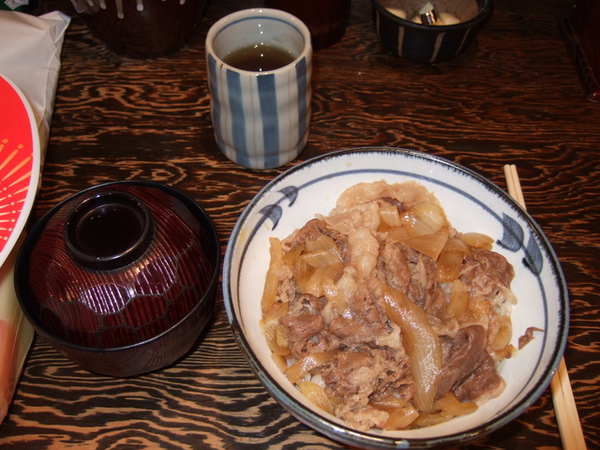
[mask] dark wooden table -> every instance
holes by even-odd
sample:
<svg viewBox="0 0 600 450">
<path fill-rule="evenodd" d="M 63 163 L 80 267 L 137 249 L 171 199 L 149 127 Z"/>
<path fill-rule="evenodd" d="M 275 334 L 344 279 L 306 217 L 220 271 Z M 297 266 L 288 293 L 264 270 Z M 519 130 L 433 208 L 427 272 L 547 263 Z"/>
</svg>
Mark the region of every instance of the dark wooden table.
<svg viewBox="0 0 600 450">
<path fill-rule="evenodd" d="M 565 357 L 589 448 L 600 448 L 600 323 L 598 319 L 600 300 L 600 104 L 588 102 L 559 32 L 558 20 L 571 15 L 572 0 L 496 0 L 495 13 L 472 47 L 456 60 L 437 66 L 413 65 L 383 52 L 371 21 L 371 8 L 368 0 L 354 0 L 348 29 L 342 42 L 314 54 L 312 121 L 309 144 L 298 160 L 276 170 L 254 171 L 238 167 L 221 155 L 213 139 L 204 58 L 204 38 L 211 23 L 233 10 L 260 5 L 260 1 L 223 0 L 211 2 L 190 46 L 170 57 L 144 61 L 123 58 L 110 52 L 92 36 L 66 0 L 45 0 L 43 9 L 60 9 L 73 17 L 64 42 L 61 71 L 41 190 L 32 217 L 33 221 L 62 199 L 86 187 L 106 181 L 129 179 L 155 180 L 188 192 L 212 215 L 225 248 L 233 226 L 245 206 L 264 184 L 299 161 L 337 149 L 379 145 L 417 149 L 462 163 L 505 188 L 503 164 L 517 164 L 528 209 L 547 234 L 560 259 L 569 285 L 572 319 Z M 1 449 L 139 449 L 254 448 L 279 447 L 342 448 L 338 444 L 305 427 L 278 405 L 254 377 L 232 338 L 219 292 L 216 315 L 205 338 L 178 364 L 158 372 L 126 380 L 98 376 L 77 367 L 38 337 L 34 342 L 7 419 L 0 427 Z M 561 446 L 550 391 L 546 391 L 521 417 L 491 435 L 473 443 L 473 448 L 556 448 Z"/>
</svg>

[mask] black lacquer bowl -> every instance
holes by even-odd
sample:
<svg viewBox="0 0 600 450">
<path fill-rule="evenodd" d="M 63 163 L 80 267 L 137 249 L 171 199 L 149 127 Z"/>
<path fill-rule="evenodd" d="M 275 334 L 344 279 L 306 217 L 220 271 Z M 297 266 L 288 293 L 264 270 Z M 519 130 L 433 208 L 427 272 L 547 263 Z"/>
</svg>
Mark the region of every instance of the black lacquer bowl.
<svg viewBox="0 0 600 450">
<path fill-rule="evenodd" d="M 213 313 L 220 266 L 220 244 L 213 222 L 205 211 L 193 200 L 178 190 L 157 183 L 127 181 L 103 184 L 77 193 L 53 208 L 32 229 L 22 247 L 15 270 L 15 286 L 23 311 L 38 333 L 63 354 L 90 371 L 111 376 L 126 377 L 157 370 L 171 364 L 188 352 L 200 335 Z"/>
<path fill-rule="evenodd" d="M 372 0 L 374 22 L 376 30 L 383 47 L 395 54 L 407 60 L 420 63 L 438 63 L 450 60 L 462 53 L 470 46 L 492 12 L 492 0 Z M 447 14 L 458 20 L 458 24 L 447 21 L 448 25 L 426 25 L 415 19 L 423 7 L 428 9 L 426 5 L 432 5 L 440 18 Z"/>
</svg>

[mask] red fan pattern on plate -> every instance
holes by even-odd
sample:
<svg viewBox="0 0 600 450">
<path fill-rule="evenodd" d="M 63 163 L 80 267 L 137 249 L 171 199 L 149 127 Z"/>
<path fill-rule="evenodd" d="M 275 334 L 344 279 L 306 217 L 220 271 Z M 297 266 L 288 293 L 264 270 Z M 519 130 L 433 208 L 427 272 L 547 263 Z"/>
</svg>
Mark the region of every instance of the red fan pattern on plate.
<svg viewBox="0 0 600 450">
<path fill-rule="evenodd" d="M 31 109 L 21 93 L 14 84 L 0 75 L 0 265 L 4 262 L 22 231 L 32 206 L 39 175 L 39 140 Z"/>
</svg>

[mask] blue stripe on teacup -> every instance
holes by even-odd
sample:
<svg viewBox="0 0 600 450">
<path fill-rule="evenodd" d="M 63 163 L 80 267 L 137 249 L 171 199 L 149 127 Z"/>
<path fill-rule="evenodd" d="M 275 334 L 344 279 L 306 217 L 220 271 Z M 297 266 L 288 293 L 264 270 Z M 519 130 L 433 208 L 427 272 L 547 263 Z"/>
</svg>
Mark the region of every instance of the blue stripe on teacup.
<svg viewBox="0 0 600 450">
<path fill-rule="evenodd" d="M 241 77 L 239 73 L 228 69 L 226 72 L 226 79 L 231 122 L 229 130 L 223 130 L 226 135 L 231 135 L 231 143 L 236 150 L 234 158 L 234 161 L 242 165 L 247 166 L 250 164 L 251 156 L 249 153 L 249 149 L 246 136 L 246 122 L 243 103 L 244 97 L 241 84 Z"/>
<path fill-rule="evenodd" d="M 217 70 L 217 62 L 213 56 L 209 53 L 208 58 L 209 84 L 209 87 L 212 99 L 211 101 L 212 105 L 211 110 L 213 125 L 215 129 L 215 135 L 217 138 L 222 135 L 221 125 L 221 103 L 217 100 L 219 95 L 220 95 Z"/>
<path fill-rule="evenodd" d="M 211 100 L 211 111 L 216 140 L 219 147 L 228 158 L 242 165 L 249 164 L 248 148 L 246 144 L 246 127 L 243 113 L 241 79 L 238 73 L 223 68 L 210 53 L 208 59 L 209 81 Z M 240 152 L 233 154 L 232 146 L 237 148 Z M 224 113 L 223 108 L 230 109 L 230 113 Z"/>
<path fill-rule="evenodd" d="M 308 73 L 308 66 L 306 58 L 302 58 L 296 65 L 296 79 L 298 95 L 298 112 L 299 122 L 298 139 L 301 141 L 308 131 L 309 119 L 308 91 L 310 90 L 310 80 L 307 79 Z"/>
<path fill-rule="evenodd" d="M 260 103 L 262 130 L 264 147 L 263 162 L 263 167 L 275 167 L 279 166 L 279 150 L 280 144 L 279 121 L 277 101 L 277 93 L 274 74 L 270 73 L 266 73 L 256 76 Z"/>
</svg>

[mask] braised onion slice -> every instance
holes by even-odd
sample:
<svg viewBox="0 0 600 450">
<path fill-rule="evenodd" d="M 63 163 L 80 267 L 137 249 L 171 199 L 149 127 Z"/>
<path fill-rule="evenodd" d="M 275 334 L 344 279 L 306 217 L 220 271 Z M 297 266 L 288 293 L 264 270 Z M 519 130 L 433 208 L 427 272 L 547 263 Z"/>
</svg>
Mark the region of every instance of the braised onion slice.
<svg viewBox="0 0 600 450">
<path fill-rule="evenodd" d="M 460 402 L 456 396 L 451 392 L 449 392 L 444 396 L 436 401 L 434 405 L 435 409 L 442 411 L 446 411 L 454 416 L 458 416 L 468 414 L 475 412 L 479 408 L 475 402 Z"/>
<path fill-rule="evenodd" d="M 307 253 L 302 254 L 300 257 L 301 259 L 311 266 L 315 268 L 319 268 L 338 263 L 342 263 L 342 260 L 337 254 L 330 251 L 321 249 L 322 250 L 317 250 Z"/>
<path fill-rule="evenodd" d="M 297 383 L 307 372 L 327 362 L 335 355 L 335 351 L 328 351 L 326 352 L 317 352 L 307 356 L 295 362 L 290 366 L 287 369 L 285 373 L 290 382 Z"/>
<path fill-rule="evenodd" d="M 382 220 L 387 226 L 392 227 L 398 227 L 402 225 L 401 217 L 397 206 L 393 205 L 383 206 L 379 208 L 379 214 Z"/>
<path fill-rule="evenodd" d="M 273 236 L 270 240 L 270 256 L 271 262 L 267 272 L 263 294 L 261 302 L 261 306 L 263 313 L 267 312 L 275 302 L 279 283 L 279 271 L 283 264 L 283 250 L 281 246 L 281 241 Z"/>
<path fill-rule="evenodd" d="M 335 414 L 335 406 L 336 402 L 326 395 L 325 391 L 323 387 L 313 382 L 309 381 L 298 381 L 296 384 L 303 395 L 311 402 L 325 411 L 331 414 Z"/>
<path fill-rule="evenodd" d="M 410 405 L 406 405 L 405 407 L 395 409 L 388 411 L 389 416 L 384 428 L 388 430 L 396 430 L 405 429 L 409 427 L 419 416 L 419 412 L 415 408 Z"/>
<path fill-rule="evenodd" d="M 263 313 L 263 317 L 260 322 L 260 326 L 263 333 L 270 348 L 273 353 L 285 356 L 291 354 L 289 347 L 286 329 L 281 325 L 280 320 L 283 318 L 288 316 L 289 308 L 289 303 L 275 302 L 267 311 Z"/>
<path fill-rule="evenodd" d="M 491 250 L 494 240 L 490 237 L 484 234 L 475 232 L 470 232 L 468 233 L 464 233 L 460 235 L 460 239 L 469 246 L 481 249 Z"/>
<path fill-rule="evenodd" d="M 458 319 L 462 324 L 464 315 L 468 312 L 470 303 L 470 295 L 465 285 L 461 280 L 457 279 L 452 284 L 450 299 L 447 309 L 447 314 Z"/>
<path fill-rule="evenodd" d="M 411 403 L 402 398 L 392 395 L 390 395 L 382 399 L 372 400 L 369 405 L 380 410 L 387 412 L 389 416 L 383 428 L 389 430 L 397 430 L 409 428 L 412 423 L 418 418 L 419 413 Z"/>
<path fill-rule="evenodd" d="M 447 241 L 449 234 L 448 229 L 444 227 L 430 234 L 419 235 L 411 238 L 405 241 L 406 245 L 417 251 L 426 255 L 435 260 L 437 260 Z"/>
<path fill-rule="evenodd" d="M 439 381 L 439 373 L 442 367 L 443 360 L 441 343 L 438 336 L 428 322 L 424 311 L 410 300 L 406 294 L 388 285 L 381 285 L 382 297 L 387 313 L 391 320 L 400 327 L 415 383 L 414 401 L 418 409 L 426 413 L 432 411 Z"/>
<path fill-rule="evenodd" d="M 337 262 L 337 263 L 320 267 L 311 272 L 313 273 L 308 279 L 302 289 L 302 292 L 316 297 L 327 296 L 329 300 L 329 294 L 333 295 L 332 292 L 335 287 L 334 280 L 339 278 L 343 270 L 343 265 L 341 261 Z"/>
<path fill-rule="evenodd" d="M 402 218 L 404 226 L 409 229 L 412 236 L 419 236 L 432 234 L 443 228 L 447 227 L 448 223 L 444 211 L 440 206 L 433 203 L 419 203 L 405 212 Z"/>
</svg>

